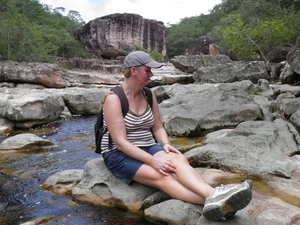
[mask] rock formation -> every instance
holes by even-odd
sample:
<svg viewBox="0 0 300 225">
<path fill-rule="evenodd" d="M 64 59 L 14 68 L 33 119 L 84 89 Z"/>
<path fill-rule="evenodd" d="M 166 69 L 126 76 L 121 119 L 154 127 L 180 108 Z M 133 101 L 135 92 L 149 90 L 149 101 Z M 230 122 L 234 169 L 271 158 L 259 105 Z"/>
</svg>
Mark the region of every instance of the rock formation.
<svg viewBox="0 0 300 225">
<path fill-rule="evenodd" d="M 139 46 L 149 51 L 156 50 L 164 56 L 166 56 L 165 35 L 165 27 L 163 23 L 159 21 L 146 19 L 136 14 L 129 14 L 125 13 L 123 14 L 113 14 L 101 17 L 90 21 L 86 24 L 78 29 L 74 34 L 76 40 L 78 40 L 82 43 L 85 50 L 90 53 L 98 54 L 105 58 L 116 58 L 119 56 L 124 56 L 133 50 L 134 46 Z"/>
<path fill-rule="evenodd" d="M 290 44 L 284 44 L 275 47 L 267 54 L 266 58 L 268 61 L 278 63 L 286 60 L 287 55 L 292 48 L 294 46 Z"/>
<path fill-rule="evenodd" d="M 215 44 L 213 39 L 207 36 L 203 36 L 198 39 L 186 50 L 185 55 L 211 55 L 213 56 L 221 54 L 228 56 L 232 60 L 233 60 L 237 61 L 238 59 L 236 55 L 232 52 L 229 52 L 223 48 Z"/>
</svg>

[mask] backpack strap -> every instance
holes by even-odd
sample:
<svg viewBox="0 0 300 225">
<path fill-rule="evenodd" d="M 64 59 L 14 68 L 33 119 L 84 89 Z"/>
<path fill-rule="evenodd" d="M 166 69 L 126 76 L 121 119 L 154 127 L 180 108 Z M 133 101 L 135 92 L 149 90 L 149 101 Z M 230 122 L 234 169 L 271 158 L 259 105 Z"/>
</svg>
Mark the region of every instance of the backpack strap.
<svg viewBox="0 0 300 225">
<path fill-rule="evenodd" d="M 122 90 L 121 86 L 116 86 L 110 90 L 112 91 L 119 97 L 121 104 L 122 112 L 124 118 L 125 116 L 129 110 L 129 105 L 128 100 L 125 94 L 123 88 Z"/>
<path fill-rule="evenodd" d="M 116 86 L 110 90 L 113 91 L 119 97 L 121 104 L 122 111 L 123 117 L 125 117 L 129 110 L 129 103 L 127 98 L 125 94 L 123 88 L 122 90 L 121 86 Z M 147 101 L 151 108 L 152 108 L 153 99 L 152 92 L 148 87 L 143 87 L 143 90 L 145 94 L 146 98 Z M 109 147 L 111 150 L 112 146 L 112 139 L 110 135 L 109 136 Z"/>
<path fill-rule="evenodd" d="M 129 105 L 128 100 L 122 88 L 120 87 L 122 86 L 116 86 L 109 91 L 111 91 L 115 93 L 119 98 L 121 103 L 121 107 L 123 116 L 124 118 L 125 116 L 129 110 Z M 112 147 L 112 139 L 110 135 L 109 136 L 109 141 L 108 146 L 109 144 L 109 149 L 113 148 Z"/>
<path fill-rule="evenodd" d="M 143 87 L 143 90 L 145 94 L 146 98 L 146 99 L 148 102 L 148 103 L 152 109 L 153 99 L 152 91 L 147 87 Z"/>
</svg>

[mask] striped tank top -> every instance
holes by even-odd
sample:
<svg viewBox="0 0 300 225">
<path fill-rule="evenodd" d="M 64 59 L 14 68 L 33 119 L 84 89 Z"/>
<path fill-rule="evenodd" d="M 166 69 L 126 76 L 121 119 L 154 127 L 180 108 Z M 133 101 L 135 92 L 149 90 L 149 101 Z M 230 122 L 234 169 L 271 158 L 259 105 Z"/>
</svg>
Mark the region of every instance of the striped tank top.
<svg viewBox="0 0 300 225">
<path fill-rule="evenodd" d="M 127 134 L 127 140 L 134 145 L 139 147 L 143 147 L 150 146 L 154 144 L 155 144 L 155 138 L 154 140 L 151 130 L 152 125 L 153 126 L 154 122 L 154 118 L 151 107 L 150 107 L 148 103 L 147 109 L 144 113 L 140 115 L 136 115 L 136 114 L 129 110 L 127 114 L 126 114 L 124 118 L 125 126 Z M 109 149 L 108 143 L 109 141 L 109 131 L 108 131 L 103 135 L 101 145 L 102 153 L 103 153 L 107 152 L 117 147 L 116 146 L 115 144 L 112 140 L 112 149 Z M 105 115 L 103 115 L 104 119 L 103 121 L 103 125 L 104 129 L 107 127 L 105 119 Z"/>
</svg>

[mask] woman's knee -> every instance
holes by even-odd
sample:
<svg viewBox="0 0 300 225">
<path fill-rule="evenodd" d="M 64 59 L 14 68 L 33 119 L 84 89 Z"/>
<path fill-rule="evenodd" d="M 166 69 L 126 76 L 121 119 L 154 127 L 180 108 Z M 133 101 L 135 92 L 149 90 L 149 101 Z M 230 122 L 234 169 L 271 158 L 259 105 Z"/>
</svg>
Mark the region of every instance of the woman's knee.
<svg viewBox="0 0 300 225">
<path fill-rule="evenodd" d="M 189 164 L 188 160 L 185 155 L 181 154 L 175 154 L 174 159 L 175 160 L 177 161 L 175 162 L 185 163 Z"/>
<path fill-rule="evenodd" d="M 160 187 L 160 189 L 164 190 L 164 188 L 168 187 L 170 185 L 175 181 L 176 181 L 175 177 L 172 175 L 174 174 L 168 173 L 168 175 L 164 175 L 162 176 L 158 179 L 158 183 Z"/>
</svg>

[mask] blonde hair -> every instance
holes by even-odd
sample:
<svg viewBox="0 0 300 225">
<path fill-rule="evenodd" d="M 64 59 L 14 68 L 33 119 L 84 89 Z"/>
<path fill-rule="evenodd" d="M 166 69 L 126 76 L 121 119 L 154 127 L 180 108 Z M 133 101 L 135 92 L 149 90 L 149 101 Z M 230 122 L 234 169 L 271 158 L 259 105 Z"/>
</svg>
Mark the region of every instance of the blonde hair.
<svg viewBox="0 0 300 225">
<path fill-rule="evenodd" d="M 125 77 L 125 78 L 129 78 L 131 75 L 131 69 L 132 67 L 128 67 L 130 68 L 125 68 L 123 73 Z M 144 66 L 142 65 L 141 66 L 137 66 L 133 67 L 135 68 L 138 70 L 142 67 Z"/>
</svg>

